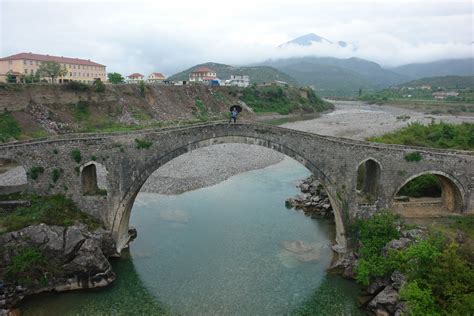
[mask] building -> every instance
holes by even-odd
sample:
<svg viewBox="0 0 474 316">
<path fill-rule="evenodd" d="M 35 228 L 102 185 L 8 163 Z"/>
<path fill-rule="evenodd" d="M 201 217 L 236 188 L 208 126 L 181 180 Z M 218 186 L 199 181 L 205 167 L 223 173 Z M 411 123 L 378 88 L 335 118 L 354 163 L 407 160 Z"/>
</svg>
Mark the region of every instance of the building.
<svg viewBox="0 0 474 316">
<path fill-rule="evenodd" d="M 274 81 L 267 82 L 262 85 L 267 86 L 276 86 L 285 87 L 290 85 L 286 82 L 285 81 L 273 80 Z"/>
<path fill-rule="evenodd" d="M 248 87 L 250 84 L 250 80 L 248 75 L 231 75 L 230 79 L 225 81 L 225 85 L 229 86 Z"/>
<path fill-rule="evenodd" d="M 445 99 L 446 97 L 446 92 L 439 91 L 441 92 L 436 92 L 432 93 L 432 96 L 436 99 Z"/>
<path fill-rule="evenodd" d="M 431 88 L 431 85 L 425 84 L 418 87 L 418 88 L 422 90 L 431 90 L 432 86 Z"/>
<path fill-rule="evenodd" d="M 166 78 L 163 74 L 159 73 L 153 73 L 148 76 L 147 81 L 150 83 L 163 83 L 163 82 Z"/>
<path fill-rule="evenodd" d="M 139 73 L 134 73 L 130 75 L 126 78 L 127 83 L 139 83 L 139 82 L 144 80 L 144 75 L 143 75 Z"/>
<path fill-rule="evenodd" d="M 459 93 L 455 91 L 450 91 L 446 93 L 446 97 L 458 97 L 459 95 Z"/>
<path fill-rule="evenodd" d="M 106 66 L 89 60 L 74 58 L 35 54 L 31 53 L 21 53 L 3 58 L 0 58 L 0 82 L 5 82 L 8 74 L 12 75 L 15 80 L 20 81 L 23 76 L 28 75 L 35 75 L 40 65 L 44 62 L 56 62 L 60 64 L 68 71 L 66 75 L 56 79 L 58 83 L 63 83 L 71 81 L 77 81 L 87 83 L 92 83 L 96 80 L 106 81 Z M 51 78 L 41 78 L 42 80 L 51 81 Z"/>
<path fill-rule="evenodd" d="M 189 81 L 192 82 L 203 82 L 208 83 L 215 79 L 217 79 L 217 75 L 215 71 L 209 68 L 205 67 L 200 67 L 190 73 L 189 77 Z"/>
</svg>

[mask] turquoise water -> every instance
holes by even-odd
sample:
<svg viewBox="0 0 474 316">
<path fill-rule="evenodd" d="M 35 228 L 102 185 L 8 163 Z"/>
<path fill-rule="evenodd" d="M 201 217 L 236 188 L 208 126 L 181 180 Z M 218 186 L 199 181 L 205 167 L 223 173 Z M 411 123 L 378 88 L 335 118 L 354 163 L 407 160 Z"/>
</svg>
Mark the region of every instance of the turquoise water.
<svg viewBox="0 0 474 316">
<path fill-rule="evenodd" d="M 292 159 L 286 159 L 279 164 L 235 176 L 217 185 L 174 196 L 140 193 L 132 209 L 131 225 L 138 229 L 138 238 L 131 244 L 129 254 L 112 263 L 117 274 L 117 281 L 109 288 L 58 294 L 45 294 L 27 300 L 20 308 L 27 315 L 67 315 L 98 314 L 119 315 L 168 313 L 190 315 L 202 314 L 275 315 L 298 313 L 312 315 L 356 315 L 361 313 L 354 304 L 359 288 L 353 283 L 325 273 L 332 259 L 331 245 L 334 234 L 334 224 L 328 221 L 310 219 L 300 212 L 286 209 L 283 202 L 286 198 L 298 193 L 295 182 L 310 175 L 307 169 Z M 295 241 L 300 241 L 313 248 L 310 262 L 283 247 Z"/>
</svg>

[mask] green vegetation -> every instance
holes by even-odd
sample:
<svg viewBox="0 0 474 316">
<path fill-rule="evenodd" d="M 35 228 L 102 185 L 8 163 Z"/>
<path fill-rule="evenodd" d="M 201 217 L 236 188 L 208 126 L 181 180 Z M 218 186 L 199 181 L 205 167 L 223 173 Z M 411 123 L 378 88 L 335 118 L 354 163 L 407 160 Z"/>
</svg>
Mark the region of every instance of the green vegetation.
<svg viewBox="0 0 474 316">
<path fill-rule="evenodd" d="M 64 90 L 77 91 L 82 91 L 82 92 L 86 91 L 90 91 L 91 87 L 90 85 L 77 81 L 71 81 L 62 85 L 62 86 Z"/>
<path fill-rule="evenodd" d="M 82 158 L 81 155 L 81 153 L 79 149 L 75 149 L 71 151 L 71 158 L 78 163 L 80 163 Z"/>
<path fill-rule="evenodd" d="M 197 118 L 202 121 L 206 121 L 208 118 L 209 117 L 208 112 L 202 100 L 197 97 L 196 97 L 195 101 L 195 105 L 198 110 L 199 111 L 195 114 L 196 118 Z"/>
<path fill-rule="evenodd" d="M 422 157 L 420 152 L 411 152 L 413 153 L 409 153 L 404 156 L 404 159 L 409 162 L 417 162 L 422 160 Z"/>
<path fill-rule="evenodd" d="M 73 225 L 76 220 L 85 223 L 91 229 L 95 229 L 101 226 L 97 220 L 89 215 L 80 211 L 73 201 L 63 195 L 44 196 L 28 195 L 15 196 L 16 199 L 25 199 L 31 201 L 31 207 L 20 207 L 12 212 L 0 217 L 0 227 L 6 232 L 18 230 L 28 226 L 43 223 L 50 225 L 69 226 Z"/>
<path fill-rule="evenodd" d="M 52 179 L 55 184 L 59 179 L 63 171 L 61 170 L 63 169 L 53 169 L 52 174 Z"/>
<path fill-rule="evenodd" d="M 135 139 L 136 144 L 136 148 L 139 149 L 149 149 L 153 143 L 151 141 L 144 139 Z"/>
<path fill-rule="evenodd" d="M 14 117 L 9 112 L 5 112 L 0 114 L 0 142 L 4 142 L 8 141 L 12 139 L 17 139 L 19 138 L 21 133 L 21 129 L 18 123 Z"/>
<path fill-rule="evenodd" d="M 410 181 L 404 186 L 399 190 L 398 195 L 413 197 L 423 197 L 421 196 L 430 197 L 437 197 L 441 196 L 441 188 L 436 175 L 430 174 L 424 174 Z"/>
<path fill-rule="evenodd" d="M 46 77 L 51 78 L 51 82 L 54 83 L 56 78 L 63 76 L 65 76 L 68 72 L 68 71 L 65 67 L 58 63 L 53 61 L 45 61 L 47 62 L 42 62 L 38 68 L 37 73 L 40 77 Z"/>
<path fill-rule="evenodd" d="M 374 137 L 367 139 L 370 141 L 384 143 L 440 148 L 449 148 L 463 150 L 474 150 L 474 124 L 470 123 L 455 124 L 443 123 L 445 122 L 435 123 L 433 122 L 428 125 L 423 125 L 420 123 L 413 123 L 402 129 L 379 137 Z"/>
<path fill-rule="evenodd" d="M 240 99 L 250 106 L 256 112 L 275 112 L 286 115 L 295 111 L 299 110 L 306 113 L 321 112 L 333 108 L 333 105 L 320 99 L 311 88 L 294 88 L 288 87 L 284 88 L 279 86 L 260 86 L 253 85 L 243 90 L 243 94 Z"/>
<path fill-rule="evenodd" d="M 459 244 L 453 240 L 447 232 L 442 233 L 432 227 L 428 238 L 420 240 L 401 250 L 391 250 L 387 253 L 382 250 L 388 240 L 399 238 L 397 218 L 388 212 L 382 212 L 366 220 L 360 220 L 356 223 L 354 231 L 360 243 L 358 250 L 360 257 L 356 270 L 358 282 L 367 285 L 375 276 L 386 277 L 396 270 L 401 272 L 407 278 L 407 282 L 400 291 L 401 297 L 407 304 L 410 315 L 470 315 L 474 310 L 474 270 L 473 261 L 468 257 L 472 255 L 472 240 Z M 472 223 L 474 218 L 460 218 L 456 224 L 456 228 L 465 227 L 473 233 Z"/>
<path fill-rule="evenodd" d="M 95 91 L 99 93 L 105 92 L 105 84 L 100 80 L 95 80 L 94 83 Z"/>
<path fill-rule="evenodd" d="M 144 81 L 140 81 L 138 84 L 138 85 L 140 92 L 141 96 L 144 97 L 145 97 L 146 93 L 146 85 Z"/>
<path fill-rule="evenodd" d="M 32 283 L 36 280 L 43 280 L 46 272 L 51 272 L 53 267 L 48 261 L 46 257 L 42 255 L 40 251 L 34 248 L 26 247 L 19 250 L 16 256 L 13 257 L 11 263 L 5 268 L 5 276 L 8 281 L 20 282 L 20 284 L 27 285 Z"/>
<path fill-rule="evenodd" d="M 31 179 L 35 180 L 39 177 L 38 176 L 44 172 L 44 168 L 41 166 L 34 166 L 30 168 L 30 169 L 27 173 L 27 174 Z"/>
<path fill-rule="evenodd" d="M 387 211 L 382 211 L 375 214 L 370 218 L 366 220 L 360 219 L 356 221 L 354 229 L 354 237 L 359 241 L 360 245 L 358 250 L 360 257 L 356 270 L 356 280 L 364 285 L 368 285 L 371 279 L 377 276 L 382 276 L 386 274 L 390 268 L 388 260 L 382 253 L 382 249 L 388 241 L 400 238 L 400 234 L 397 228 L 397 216 Z"/>
<path fill-rule="evenodd" d="M 113 84 L 117 84 L 124 83 L 125 81 L 124 77 L 119 73 L 115 72 L 111 73 L 107 73 L 108 81 Z"/>
<path fill-rule="evenodd" d="M 89 108 L 89 103 L 85 101 L 80 101 L 75 105 L 73 114 L 76 122 L 81 122 L 87 120 L 90 116 L 91 114 Z"/>
</svg>

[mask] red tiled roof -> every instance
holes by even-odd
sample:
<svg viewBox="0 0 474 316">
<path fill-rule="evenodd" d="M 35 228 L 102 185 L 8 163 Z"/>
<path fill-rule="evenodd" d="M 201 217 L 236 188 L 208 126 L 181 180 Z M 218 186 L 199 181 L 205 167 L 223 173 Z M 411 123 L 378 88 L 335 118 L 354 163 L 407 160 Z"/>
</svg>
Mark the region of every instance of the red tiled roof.
<svg viewBox="0 0 474 316">
<path fill-rule="evenodd" d="M 153 73 L 150 75 L 154 75 L 156 77 L 160 77 L 165 78 L 165 76 L 163 74 L 159 73 Z"/>
<path fill-rule="evenodd" d="M 12 55 L 4 58 L 0 58 L 0 61 L 25 59 L 27 60 L 42 61 L 46 62 L 48 61 L 52 61 L 60 63 L 72 64 L 76 64 L 90 66 L 100 66 L 104 67 L 106 66 L 89 60 L 74 58 L 45 55 L 29 53 L 20 53 L 18 54 Z"/>
<path fill-rule="evenodd" d="M 143 78 L 144 76 L 142 74 L 138 73 L 134 73 L 126 77 L 131 78 Z"/>
<path fill-rule="evenodd" d="M 191 72 L 193 73 L 197 73 L 206 72 L 206 73 L 208 72 L 215 73 L 215 71 L 209 68 L 205 67 L 201 67 L 197 69 Z"/>
</svg>

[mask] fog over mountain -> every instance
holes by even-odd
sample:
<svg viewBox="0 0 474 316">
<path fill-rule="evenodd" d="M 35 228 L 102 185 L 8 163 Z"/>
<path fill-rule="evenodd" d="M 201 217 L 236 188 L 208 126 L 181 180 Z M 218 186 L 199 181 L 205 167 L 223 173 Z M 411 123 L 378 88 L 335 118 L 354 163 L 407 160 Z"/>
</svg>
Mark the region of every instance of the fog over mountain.
<svg viewBox="0 0 474 316">
<path fill-rule="evenodd" d="M 360 2 L 356 1 L 266 0 L 227 2 L 213 0 L 191 1 L 133 1 L 111 0 L 96 1 L 0 0 L 0 56 L 6 56 L 21 52 L 28 52 L 90 59 L 106 65 L 108 71 L 117 71 L 126 75 L 133 72 L 149 73 L 157 71 L 169 75 L 204 62 L 213 62 L 234 65 L 247 65 L 269 60 L 310 56 L 317 57 L 334 57 L 344 59 L 355 57 L 372 61 L 386 67 L 393 67 L 411 63 L 430 62 L 443 59 L 459 59 L 473 57 L 473 36 L 472 31 L 473 15 L 471 2 L 433 1 L 389 1 L 375 0 Z M 299 43 L 279 46 L 303 35 L 314 33 Z"/>
</svg>

